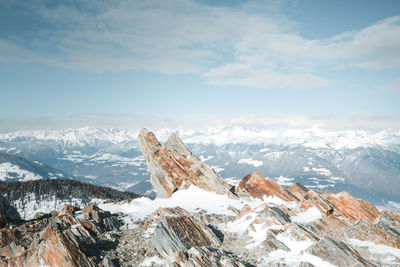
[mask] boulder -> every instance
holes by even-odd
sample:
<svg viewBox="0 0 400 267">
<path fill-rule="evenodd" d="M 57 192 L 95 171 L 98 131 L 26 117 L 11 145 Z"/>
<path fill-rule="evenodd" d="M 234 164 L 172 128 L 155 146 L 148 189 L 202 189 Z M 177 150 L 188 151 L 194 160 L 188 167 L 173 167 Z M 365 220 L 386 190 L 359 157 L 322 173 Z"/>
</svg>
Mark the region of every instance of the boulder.
<svg viewBox="0 0 400 267">
<path fill-rule="evenodd" d="M 242 196 L 250 195 L 251 197 L 256 198 L 262 199 L 266 196 L 272 196 L 280 198 L 285 201 L 294 201 L 298 199 L 281 187 L 277 182 L 270 178 L 266 178 L 258 172 L 254 172 L 244 177 L 241 181 L 236 188 L 237 195 Z"/>
<path fill-rule="evenodd" d="M 180 189 L 184 189 L 192 185 L 198 186 L 203 189 L 221 194 L 228 194 L 232 187 L 224 181 L 211 167 L 201 161 L 190 152 L 176 134 L 172 134 L 163 146 L 161 146 L 154 134 L 146 129 L 141 129 L 138 138 L 138 144 L 148 164 L 148 167 L 151 174 L 150 179 L 151 183 L 157 194 L 157 197 L 165 198 L 169 197 L 176 191 Z"/>
</svg>

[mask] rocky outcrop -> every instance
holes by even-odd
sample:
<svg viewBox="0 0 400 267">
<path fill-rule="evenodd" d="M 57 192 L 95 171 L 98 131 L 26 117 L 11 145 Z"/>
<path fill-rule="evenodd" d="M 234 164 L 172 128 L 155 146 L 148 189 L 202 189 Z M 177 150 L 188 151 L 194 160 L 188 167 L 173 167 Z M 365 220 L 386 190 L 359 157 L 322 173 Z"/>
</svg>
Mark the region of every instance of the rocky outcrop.
<svg viewBox="0 0 400 267">
<path fill-rule="evenodd" d="M 207 267 L 212 266 L 221 267 L 225 266 L 234 267 L 250 267 L 253 266 L 238 259 L 233 255 L 223 250 L 207 246 L 205 247 L 197 247 L 193 247 L 185 252 L 180 252 L 175 255 L 175 261 L 169 264 L 169 266 L 178 267 L 194 266 L 203 267 Z"/>
<path fill-rule="evenodd" d="M 104 212 L 100 209 L 96 208 L 86 209 L 87 219 L 77 219 L 76 216 L 78 209 L 71 206 L 66 206 L 59 214 L 47 214 L 37 219 L 29 221 L 11 228 L 1 230 L 0 266 L 55 266 L 59 267 L 68 266 L 101 266 L 101 264 L 104 246 L 112 247 L 112 242 L 104 235 L 106 231 L 118 229 L 121 224 L 119 220 L 108 212 Z M 100 217 L 96 214 L 101 213 L 104 215 Z M 106 222 L 110 220 L 114 222 L 111 224 Z M 92 230 L 97 228 L 97 232 Z"/>
<path fill-rule="evenodd" d="M 193 217 L 191 213 L 179 208 L 172 209 L 158 209 L 157 216 L 160 221 L 157 225 L 152 236 L 152 242 L 158 254 L 167 260 L 169 266 L 200 266 L 204 267 L 213 266 L 233 266 L 242 267 L 251 265 L 242 261 L 232 254 L 220 248 L 223 241 L 223 236 L 219 236 L 221 233 L 217 230 L 208 226 L 204 221 L 209 219 L 203 217 L 197 218 Z"/>
<path fill-rule="evenodd" d="M 298 199 L 281 187 L 277 182 L 270 178 L 266 178 L 258 172 L 255 172 L 246 176 L 245 176 L 236 188 L 237 195 L 242 196 L 250 195 L 251 197 L 256 198 L 262 199 L 266 196 L 274 196 L 282 199 L 286 201 L 293 201 Z"/>
<path fill-rule="evenodd" d="M 351 248 L 344 243 L 340 241 L 338 242 L 328 237 L 324 237 L 319 241 L 315 244 L 308 248 L 306 251 L 327 261 L 338 266 L 375 266 L 375 265 L 363 258 L 361 256 L 357 251 Z"/>
<path fill-rule="evenodd" d="M 219 245 L 221 241 L 219 239 L 212 231 L 209 227 L 198 222 L 193 218 L 186 216 L 166 216 L 157 226 L 153 235 L 153 243 L 159 254 L 167 258 L 180 251 L 186 251 L 195 246 L 201 247 L 202 246 L 214 246 Z"/>
<path fill-rule="evenodd" d="M 290 186 L 287 190 L 289 192 L 293 194 L 298 200 L 302 200 L 309 190 L 304 186 L 298 182 Z"/>
<path fill-rule="evenodd" d="M 389 246 L 400 249 L 400 234 L 392 231 L 389 231 L 378 224 L 379 225 L 374 225 L 367 221 L 362 220 L 346 232 L 346 237 L 364 241 L 370 241 L 376 244 L 379 244 Z"/>
<path fill-rule="evenodd" d="M 366 201 L 357 198 L 353 196 L 349 193 L 345 191 L 335 194 L 328 194 L 327 196 L 332 204 L 341 212 L 341 214 L 352 222 L 356 222 L 360 220 L 374 221 L 381 213 L 371 204 Z"/>
<path fill-rule="evenodd" d="M 312 207 L 316 207 L 326 216 L 328 216 L 334 213 L 336 208 L 334 204 L 327 198 L 327 196 L 317 191 L 313 190 L 308 190 L 306 194 L 303 197 L 299 204 L 300 207 L 304 209 L 308 209 Z"/>
<path fill-rule="evenodd" d="M 0 227 L 3 227 L 7 225 L 8 223 L 13 222 L 17 222 L 21 220 L 20 214 L 17 211 L 14 207 L 10 205 L 8 201 L 4 197 L 0 195 Z"/>
<path fill-rule="evenodd" d="M 146 129 L 142 129 L 139 134 L 138 139 L 139 146 L 148 164 L 148 167 L 151 174 L 150 180 L 156 192 L 158 197 L 164 198 L 169 197 L 176 191 L 194 185 L 209 191 L 215 192 L 219 194 L 226 194 L 231 190 L 231 186 L 224 181 L 211 167 L 201 161 L 190 152 L 176 134 L 172 134 L 162 147 L 158 141 L 154 134 Z"/>
</svg>

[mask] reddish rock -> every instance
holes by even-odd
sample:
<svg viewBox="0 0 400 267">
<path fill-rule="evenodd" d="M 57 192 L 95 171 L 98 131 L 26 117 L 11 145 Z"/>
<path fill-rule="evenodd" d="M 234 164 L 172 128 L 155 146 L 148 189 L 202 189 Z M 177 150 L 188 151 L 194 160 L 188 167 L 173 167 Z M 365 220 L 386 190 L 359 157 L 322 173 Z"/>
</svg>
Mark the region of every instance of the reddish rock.
<svg viewBox="0 0 400 267">
<path fill-rule="evenodd" d="M 262 199 L 266 196 L 274 196 L 280 198 L 285 201 L 294 201 L 297 199 L 290 193 L 289 193 L 284 189 L 275 181 L 272 179 L 263 177 L 259 172 L 255 172 L 248 175 L 242 179 L 242 180 L 236 188 L 236 193 L 239 195 L 244 195 L 248 194 L 252 197 Z"/>
<path fill-rule="evenodd" d="M 337 213 L 335 205 L 327 198 L 327 196 L 315 190 L 309 190 L 304 196 L 300 202 L 300 207 L 305 210 L 310 208 L 312 207 L 316 207 L 321 211 L 324 216 L 329 216 L 335 212 Z"/>
<path fill-rule="evenodd" d="M 68 204 L 69 205 L 64 206 L 64 208 L 59 212 L 58 216 L 69 215 L 69 216 L 73 216 L 74 212 L 75 212 L 75 208 L 72 206 Z"/>
<path fill-rule="evenodd" d="M 296 183 L 292 185 L 286 190 L 288 191 L 294 195 L 297 199 L 302 200 L 309 190 L 304 186 L 299 183 Z"/>
<path fill-rule="evenodd" d="M 54 231 L 51 227 L 47 227 L 41 237 L 44 240 L 38 249 L 38 256 L 41 260 L 44 265 L 49 266 L 67 267 L 70 266 L 96 266 L 95 261 L 85 256 L 85 247 L 80 246 L 81 241 L 76 236 Z"/>
<path fill-rule="evenodd" d="M 240 213 L 236 216 L 234 220 L 238 220 L 242 218 L 248 214 L 254 211 L 253 210 L 250 206 L 244 206 L 240 211 Z"/>
<path fill-rule="evenodd" d="M 348 219 L 354 222 L 361 220 L 366 220 L 372 222 L 381 214 L 376 208 L 376 207 L 366 201 L 357 198 L 353 196 L 349 193 L 345 191 L 335 194 L 328 194 L 327 196 L 331 202 L 335 205 L 337 210 L 339 210 L 342 215 Z"/>
<path fill-rule="evenodd" d="M 166 258 L 173 256 L 175 252 L 186 251 L 195 246 L 213 246 L 218 245 L 222 242 L 220 240 L 209 227 L 193 218 L 186 216 L 166 216 L 157 226 L 152 237 L 153 243 L 159 254 Z"/>
<path fill-rule="evenodd" d="M 74 217 L 74 208 L 70 206 L 65 206 L 58 216 L 51 216 L 45 215 L 35 220 L 34 223 L 28 222 L 17 225 L 11 229 L 9 228 L 0 230 L 0 266 L 32 267 L 43 266 L 55 266 L 59 267 L 74 266 L 99 266 L 101 259 L 102 252 L 100 249 L 105 242 L 103 232 L 109 230 L 114 230 L 120 228 L 120 222 L 112 215 L 108 212 L 103 212 L 102 216 L 98 216 L 99 221 L 95 221 L 92 217 L 80 220 Z M 85 210 L 87 215 L 91 215 L 99 211 L 92 207 Z"/>
<path fill-rule="evenodd" d="M 154 134 L 146 129 L 142 129 L 139 134 L 138 139 L 139 146 L 148 164 L 148 167 L 151 174 L 150 181 L 157 194 L 157 197 L 170 197 L 176 190 L 188 188 L 191 184 L 209 191 L 215 192 L 221 194 L 227 194 L 232 187 L 227 183 L 209 166 L 201 161 L 190 152 L 179 138 L 173 133 L 162 147 L 158 141 Z"/>
</svg>

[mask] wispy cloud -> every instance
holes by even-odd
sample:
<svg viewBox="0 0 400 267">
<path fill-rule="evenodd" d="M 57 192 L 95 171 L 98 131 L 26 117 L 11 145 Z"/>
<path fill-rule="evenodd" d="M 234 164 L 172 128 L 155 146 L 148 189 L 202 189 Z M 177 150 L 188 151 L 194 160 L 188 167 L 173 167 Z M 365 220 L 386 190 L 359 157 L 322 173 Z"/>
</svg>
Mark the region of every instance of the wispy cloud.
<svg viewBox="0 0 400 267">
<path fill-rule="evenodd" d="M 272 9 L 265 3 L 251 1 L 241 6 L 212 6 L 193 0 L 155 1 L 108 1 L 102 0 L 70 1 L 50 6 L 39 0 L 25 6 L 38 16 L 48 22 L 47 27 L 34 33 L 22 41 L 0 41 L 0 60 L 21 60 L 26 54 L 25 60 L 40 61 L 75 69 L 81 69 L 98 72 L 108 71 L 145 70 L 172 74 L 193 73 L 206 78 L 210 83 L 223 86 L 242 86 L 258 88 L 275 88 L 290 87 L 308 88 L 325 86 L 331 82 L 317 71 L 322 68 L 337 69 L 343 68 L 380 69 L 400 67 L 400 16 L 392 17 L 376 23 L 358 31 L 345 32 L 326 39 L 308 39 L 300 35 L 296 30 L 296 22 L 290 20 L 280 11 L 278 1 L 273 1 Z M 35 45 L 34 49 L 29 48 L 24 44 L 29 41 Z"/>
<path fill-rule="evenodd" d="M 380 88 L 381 90 L 386 91 L 400 91 L 400 78 L 396 79 L 385 85 Z"/>
</svg>

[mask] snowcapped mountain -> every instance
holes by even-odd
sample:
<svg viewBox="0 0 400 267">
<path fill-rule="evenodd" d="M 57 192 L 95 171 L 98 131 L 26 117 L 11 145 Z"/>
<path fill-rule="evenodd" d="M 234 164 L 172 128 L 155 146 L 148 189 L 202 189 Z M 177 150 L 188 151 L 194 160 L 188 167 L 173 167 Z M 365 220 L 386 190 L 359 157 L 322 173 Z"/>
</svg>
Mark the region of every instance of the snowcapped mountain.
<svg viewBox="0 0 400 267">
<path fill-rule="evenodd" d="M 318 128 L 306 129 L 273 129 L 258 127 L 247 127 L 232 125 L 195 131 L 182 129 L 174 130 L 164 128 L 154 131 L 162 142 L 166 141 L 169 134 L 174 131 L 178 134 L 193 153 L 210 165 L 224 178 L 233 184 L 249 173 L 257 171 L 276 180 L 282 185 L 287 186 L 299 181 L 308 187 L 337 192 L 345 189 L 358 196 L 378 204 L 383 200 L 400 201 L 400 130 L 388 129 L 376 132 L 360 130 L 330 131 Z M 58 131 L 26 131 L 0 134 L 0 151 L 21 156 L 34 161 L 42 162 L 80 179 L 89 179 L 94 183 L 143 194 L 153 195 L 146 163 L 138 147 L 136 139 L 139 131 L 81 128 Z"/>
<path fill-rule="evenodd" d="M 61 171 L 57 170 L 52 167 L 37 161 L 31 161 L 21 157 L 8 153 L 0 152 L 0 181 L 26 181 L 44 179 L 64 178 L 68 178 L 69 176 Z"/>
</svg>

